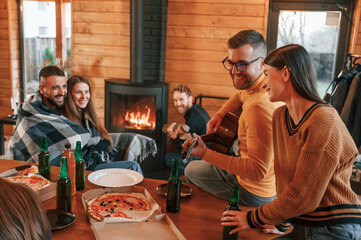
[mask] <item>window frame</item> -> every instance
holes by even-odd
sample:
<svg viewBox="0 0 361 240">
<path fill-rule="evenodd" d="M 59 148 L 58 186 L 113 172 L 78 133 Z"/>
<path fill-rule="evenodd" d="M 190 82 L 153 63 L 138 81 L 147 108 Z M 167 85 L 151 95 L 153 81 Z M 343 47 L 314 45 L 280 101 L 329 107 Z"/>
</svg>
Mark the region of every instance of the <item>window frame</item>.
<svg viewBox="0 0 361 240">
<path fill-rule="evenodd" d="M 349 49 L 351 34 L 353 16 L 354 8 L 354 1 L 350 0 L 339 0 L 341 1 L 333 0 L 305 0 L 301 1 L 295 0 L 270 0 L 269 5 L 268 27 L 267 32 L 267 46 L 269 51 L 274 50 L 277 46 L 278 28 L 278 24 L 279 14 L 281 10 L 298 11 L 341 11 L 341 17 L 335 61 L 334 74 L 332 74 L 336 77 L 342 69 L 344 65 L 344 62 L 348 53 Z M 347 8 L 347 12 L 341 10 L 339 7 L 340 6 Z"/>
<path fill-rule="evenodd" d="M 24 44 L 24 40 L 23 17 L 23 2 L 27 1 L 48 2 L 55 2 L 56 6 L 55 8 L 56 14 L 56 54 L 57 58 L 61 57 L 62 58 L 66 57 L 66 43 L 65 20 L 65 3 L 71 3 L 71 0 L 17 0 L 18 26 L 19 50 L 19 62 L 20 94 L 20 99 L 22 103 L 25 99 L 26 95 L 25 82 L 25 67 Z M 65 49 L 62 47 L 65 46 Z"/>
</svg>

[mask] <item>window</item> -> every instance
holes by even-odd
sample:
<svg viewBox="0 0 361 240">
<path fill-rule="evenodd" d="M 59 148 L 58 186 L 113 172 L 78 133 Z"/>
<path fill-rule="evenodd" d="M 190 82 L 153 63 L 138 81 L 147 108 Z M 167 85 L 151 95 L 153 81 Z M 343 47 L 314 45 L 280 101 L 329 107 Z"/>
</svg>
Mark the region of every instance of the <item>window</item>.
<svg viewBox="0 0 361 240">
<path fill-rule="evenodd" d="M 47 33 L 47 27 L 39 27 L 39 35 L 46 35 Z"/>
<path fill-rule="evenodd" d="M 353 1 L 349 0 L 329 2 L 331 1 L 301 1 L 287 1 L 275 0 L 270 2 L 269 26 L 267 38 L 269 51 L 290 43 L 295 43 L 304 46 L 310 54 L 313 60 L 317 74 L 317 84 L 319 95 L 323 97 L 329 84 L 336 75 L 342 70 L 348 49 L 352 20 Z"/>
<path fill-rule="evenodd" d="M 55 65 L 58 57 L 63 55 L 63 59 L 70 56 L 70 44 L 71 34 L 70 30 L 66 31 L 66 44 L 61 44 L 63 43 L 56 38 L 62 39 L 62 36 L 58 36 L 57 32 L 63 32 L 56 29 L 60 26 L 66 29 L 71 29 L 71 5 L 70 0 L 63 0 L 65 16 L 65 22 L 61 24 L 57 24 L 56 19 L 63 19 L 57 16 L 57 11 L 62 12 L 56 6 L 55 0 L 42 1 L 34 0 L 22 0 L 18 2 L 22 7 L 22 23 L 23 27 L 18 30 L 21 31 L 23 37 L 22 46 L 20 43 L 20 73 L 21 89 L 25 89 L 21 93 L 22 101 L 28 96 L 36 92 L 38 89 L 39 82 L 38 75 L 41 68 L 47 65 Z M 61 49 L 64 45 L 65 49 Z"/>
<path fill-rule="evenodd" d="M 47 3 L 45 2 L 38 2 L 38 10 L 46 11 L 46 9 Z"/>
</svg>

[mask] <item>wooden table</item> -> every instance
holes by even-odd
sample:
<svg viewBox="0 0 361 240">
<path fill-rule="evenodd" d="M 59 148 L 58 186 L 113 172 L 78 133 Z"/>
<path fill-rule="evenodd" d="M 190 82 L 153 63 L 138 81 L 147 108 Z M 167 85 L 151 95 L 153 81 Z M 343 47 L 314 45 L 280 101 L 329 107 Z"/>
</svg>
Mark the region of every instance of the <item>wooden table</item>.
<svg viewBox="0 0 361 240">
<path fill-rule="evenodd" d="M 214 239 L 217 240 L 221 239 L 222 229 L 220 218 L 228 202 L 215 197 L 194 185 L 190 185 L 193 191 L 192 195 L 181 199 L 180 208 L 180 212 L 176 213 L 167 213 L 170 218 L 186 239 L 192 240 L 205 239 L 210 240 Z M 72 211 L 76 216 L 76 221 L 70 226 L 61 230 L 53 231 L 53 239 L 67 239 L 88 240 L 95 239 L 81 200 L 82 193 L 90 189 L 99 187 L 86 180 L 86 188 L 82 191 L 78 191 L 72 201 Z M 148 179 L 147 178 L 137 185 L 145 187 L 164 211 L 166 206 L 166 199 L 156 193 L 156 187 L 167 182 L 162 180 Z M 240 239 L 273 239 L 279 235 L 263 234 L 254 228 L 240 232 Z M 24 162 L 11 160 L 6 160 L 0 159 L 0 172 L 25 164 Z M 56 208 L 56 198 L 52 198 L 42 203 L 44 209 L 52 209 Z M 51 172 L 52 181 L 55 181 L 59 173 L 59 167 L 52 167 Z M 253 208 L 248 207 L 240 207 L 246 211 Z M 87 171 L 86 175 L 91 173 Z"/>
</svg>

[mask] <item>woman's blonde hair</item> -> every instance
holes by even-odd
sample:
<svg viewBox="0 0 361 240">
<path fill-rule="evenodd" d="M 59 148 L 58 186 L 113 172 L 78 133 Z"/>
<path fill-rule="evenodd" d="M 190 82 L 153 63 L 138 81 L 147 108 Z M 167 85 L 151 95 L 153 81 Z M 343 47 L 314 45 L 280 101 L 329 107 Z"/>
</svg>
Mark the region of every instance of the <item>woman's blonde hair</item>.
<svg viewBox="0 0 361 240">
<path fill-rule="evenodd" d="M 87 118 L 96 128 L 99 132 L 102 138 L 110 142 L 110 146 L 109 149 L 112 149 L 113 143 L 111 137 L 98 117 L 95 110 L 92 93 L 91 87 L 89 81 L 84 77 L 77 75 L 75 75 L 70 77 L 67 81 L 67 96 L 65 102 L 65 107 L 62 111 L 63 114 L 72 121 L 82 126 L 86 126 L 84 125 Z M 73 99 L 72 92 L 75 85 L 75 84 L 82 82 L 87 84 L 89 88 L 90 96 L 87 106 L 83 109 L 78 108 L 75 104 Z"/>
<path fill-rule="evenodd" d="M 13 239 L 11 240 L 29 239 L 38 240 L 47 239 L 51 239 L 50 225 L 43 209 L 33 190 L 23 184 L 11 183 L 4 179 L 0 178 L 0 187 L 1 191 L 0 198 L 0 239 L 3 240 Z"/>
</svg>

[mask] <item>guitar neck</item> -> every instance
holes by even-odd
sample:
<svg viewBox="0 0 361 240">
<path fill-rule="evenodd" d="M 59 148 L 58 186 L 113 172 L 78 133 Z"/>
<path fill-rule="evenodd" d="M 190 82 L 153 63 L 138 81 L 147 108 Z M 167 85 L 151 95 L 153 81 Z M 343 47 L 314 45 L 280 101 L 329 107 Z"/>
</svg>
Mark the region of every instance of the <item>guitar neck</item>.
<svg viewBox="0 0 361 240">
<path fill-rule="evenodd" d="M 212 133 L 205 134 L 200 136 L 202 140 L 206 143 L 208 143 L 212 141 L 213 140 L 216 133 L 214 132 Z"/>
</svg>

